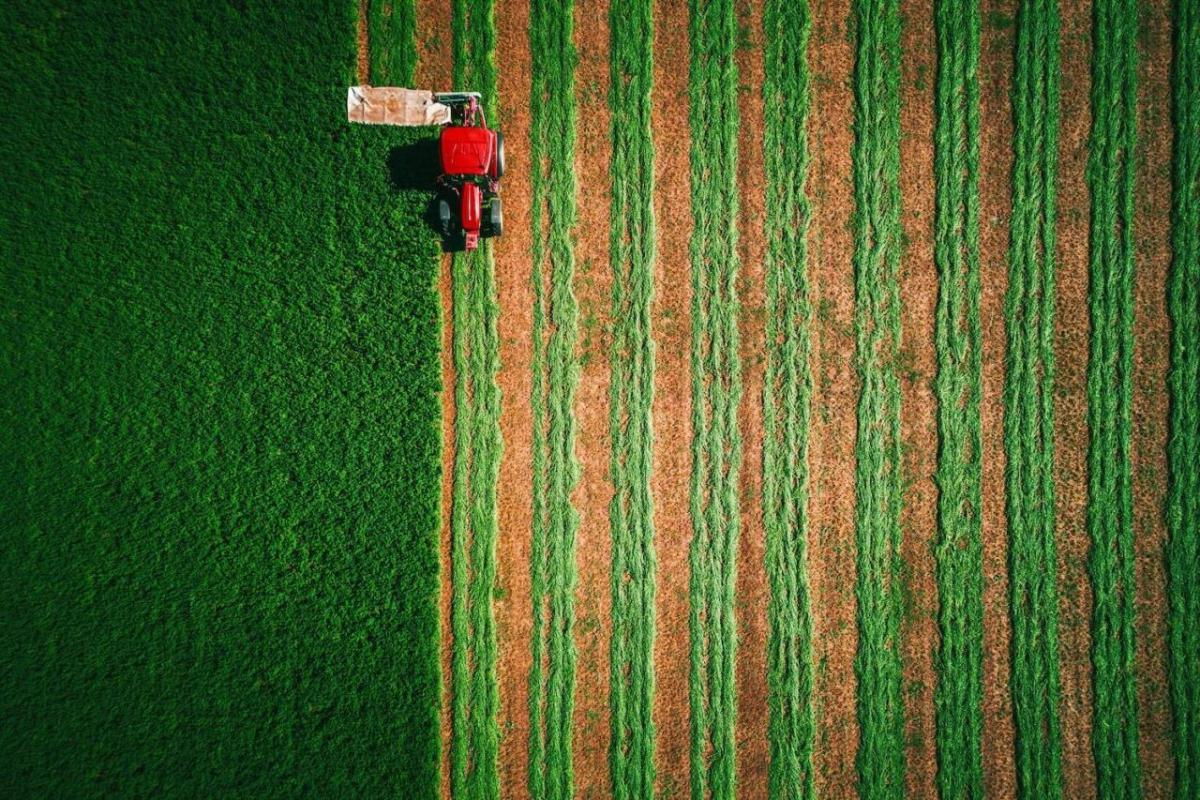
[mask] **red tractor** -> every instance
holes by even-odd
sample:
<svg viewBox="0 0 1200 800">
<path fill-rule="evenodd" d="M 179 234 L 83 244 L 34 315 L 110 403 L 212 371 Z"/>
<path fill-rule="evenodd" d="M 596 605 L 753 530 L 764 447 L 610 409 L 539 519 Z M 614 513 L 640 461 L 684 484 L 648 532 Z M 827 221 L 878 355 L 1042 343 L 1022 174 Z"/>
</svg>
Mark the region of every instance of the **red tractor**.
<svg viewBox="0 0 1200 800">
<path fill-rule="evenodd" d="M 502 204 L 499 195 L 499 179 L 503 176 L 505 167 L 504 143 L 502 133 L 488 128 L 478 93 L 439 93 L 434 98 L 451 109 L 451 122 L 441 130 L 439 150 L 442 174 L 438 177 L 439 195 L 437 203 L 437 219 L 443 238 L 452 245 L 457 244 L 468 251 L 476 248 L 480 237 L 499 237 L 503 230 Z"/>
</svg>

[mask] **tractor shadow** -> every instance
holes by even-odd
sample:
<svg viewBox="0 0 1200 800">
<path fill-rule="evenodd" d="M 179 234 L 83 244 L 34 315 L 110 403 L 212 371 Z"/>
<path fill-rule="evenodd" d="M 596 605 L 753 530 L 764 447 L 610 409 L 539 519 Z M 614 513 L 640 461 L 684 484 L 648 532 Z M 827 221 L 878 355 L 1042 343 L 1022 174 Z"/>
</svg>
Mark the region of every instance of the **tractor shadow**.
<svg viewBox="0 0 1200 800">
<path fill-rule="evenodd" d="M 444 252 L 453 252 L 463 250 L 465 244 L 460 237 L 443 237 L 438 213 L 438 202 L 440 197 L 437 180 L 440 162 L 437 138 L 429 138 L 391 148 L 388 152 L 386 162 L 389 184 L 395 192 L 420 192 L 428 196 L 422 220 L 429 230 L 438 236 Z"/>
</svg>

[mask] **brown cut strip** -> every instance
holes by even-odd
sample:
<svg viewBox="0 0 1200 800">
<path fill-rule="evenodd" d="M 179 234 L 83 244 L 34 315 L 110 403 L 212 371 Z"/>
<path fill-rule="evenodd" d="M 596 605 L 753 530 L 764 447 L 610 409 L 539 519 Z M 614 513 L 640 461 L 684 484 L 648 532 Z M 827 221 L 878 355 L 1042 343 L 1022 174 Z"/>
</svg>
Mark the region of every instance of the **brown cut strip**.
<svg viewBox="0 0 1200 800">
<path fill-rule="evenodd" d="M 499 761 L 501 797 L 528 798 L 529 711 L 528 706 L 532 627 L 530 555 L 532 530 L 532 419 L 531 415 L 533 286 L 530 252 L 531 166 L 529 162 L 531 59 L 528 34 L 529 0 L 497 0 L 495 8 L 497 81 L 500 109 L 492 114 L 506 139 L 506 172 L 501 189 L 505 218 L 504 235 L 494 242 L 499 315 L 498 322 L 500 369 L 497 379 L 502 398 L 500 426 L 504 444 L 497 490 L 499 515 L 497 597 L 495 605 L 498 633 L 498 670 L 501 736 Z"/>
<path fill-rule="evenodd" d="M 654 11 L 654 100 L 651 125 L 655 151 L 655 208 L 658 245 L 654 270 L 655 292 L 652 309 L 652 329 L 656 347 L 653 408 L 654 442 L 651 487 L 654 503 L 657 614 L 654 655 L 655 687 L 653 718 L 656 729 L 656 796 L 687 797 L 689 784 L 689 711 L 688 546 L 691 539 L 688 498 L 691 463 L 690 384 L 690 274 L 688 253 L 692 225 L 689 170 L 687 0 L 656 0 Z"/>
<path fill-rule="evenodd" d="M 1171 720 L 1167 680 L 1166 581 L 1163 556 L 1166 537 L 1164 510 L 1167 479 L 1166 451 L 1168 422 L 1166 372 L 1169 361 L 1169 320 L 1166 307 L 1166 281 L 1171 262 L 1170 223 L 1172 189 L 1171 158 L 1172 129 L 1170 76 L 1172 7 L 1168 0 L 1154 0 L 1141 11 L 1142 32 L 1138 65 L 1138 132 L 1135 227 L 1136 259 L 1135 284 L 1134 418 L 1132 442 L 1136 575 L 1136 661 L 1139 713 L 1139 742 L 1143 788 L 1146 798 L 1167 798 L 1173 795 L 1174 767 L 1171 749 Z"/>
<path fill-rule="evenodd" d="M 608 766 L 609 726 L 609 647 L 611 635 L 611 541 L 607 508 L 611 502 L 609 412 L 611 273 L 609 260 L 610 122 L 606 90 L 609 80 L 609 51 L 608 0 L 576 2 L 575 39 L 579 57 L 576 80 L 579 119 L 576 165 L 578 180 L 578 216 L 575 289 L 579 305 L 582 369 L 576 398 L 577 450 L 583 474 L 574 501 L 581 517 L 577 542 L 578 577 L 575 636 L 578 653 L 573 742 L 575 761 L 576 797 L 609 797 L 611 793 Z"/>
<path fill-rule="evenodd" d="M 809 557 L 815 674 L 816 737 L 814 749 L 815 794 L 823 798 L 855 798 L 855 764 L 859 735 L 856 716 L 856 681 L 853 666 L 856 649 L 855 552 L 854 548 L 856 401 L 861 387 L 853 369 L 854 340 L 853 329 L 854 295 L 852 265 L 853 245 L 850 227 L 854 205 L 851 178 L 851 148 L 853 141 L 853 47 L 849 32 L 850 0 L 811 3 L 813 18 L 809 57 L 813 91 L 809 138 L 812 161 L 808 184 L 813 209 L 809 241 L 811 287 L 814 309 L 811 366 L 814 381 L 810 438 Z"/>
<path fill-rule="evenodd" d="M 933 249 L 934 202 L 933 143 L 936 48 L 933 20 L 933 0 L 901 0 L 901 122 L 900 189 L 905 243 L 901 258 L 901 356 L 905 363 L 901 373 L 901 428 L 905 490 L 900 553 L 906 601 L 901 627 L 901 638 L 905 715 L 906 788 L 908 797 L 936 797 L 936 739 L 933 696 L 935 681 L 933 655 L 940 643 L 936 619 L 938 598 L 933 556 L 937 536 L 936 513 L 937 494 L 933 478 L 937 463 L 937 406 L 932 387 L 937 368 L 933 334 L 938 285 Z"/>
<path fill-rule="evenodd" d="M 369 0 L 359 0 L 356 21 L 356 38 L 357 42 L 356 65 L 357 83 L 361 85 L 369 84 L 370 76 L 370 57 L 368 27 Z"/>
<path fill-rule="evenodd" d="M 1017 0 L 988 0 L 983 5 L 980 51 L 980 254 L 983 393 L 981 405 L 982 447 L 983 628 L 982 758 L 985 794 L 992 798 L 1016 796 L 1015 737 L 1010 681 L 1011 665 L 1011 623 L 1008 575 L 1008 535 L 1005 502 L 1004 399 L 1005 361 L 1007 348 L 1003 300 L 1007 291 L 1014 134 L 1011 95 Z"/>
<path fill-rule="evenodd" d="M 1087 565 L 1090 542 L 1085 522 L 1087 491 L 1087 457 L 1088 447 L 1086 369 L 1089 352 L 1088 277 L 1090 203 L 1085 177 L 1091 119 L 1090 86 L 1092 8 L 1089 0 L 1064 0 L 1061 6 L 1061 124 L 1060 133 L 1056 336 L 1055 443 L 1060 610 L 1059 631 L 1061 682 L 1060 714 L 1062 737 L 1063 798 L 1086 800 L 1095 796 L 1095 773 L 1091 742 L 1092 710 L 1092 673 L 1090 655 L 1092 600 Z"/>
</svg>

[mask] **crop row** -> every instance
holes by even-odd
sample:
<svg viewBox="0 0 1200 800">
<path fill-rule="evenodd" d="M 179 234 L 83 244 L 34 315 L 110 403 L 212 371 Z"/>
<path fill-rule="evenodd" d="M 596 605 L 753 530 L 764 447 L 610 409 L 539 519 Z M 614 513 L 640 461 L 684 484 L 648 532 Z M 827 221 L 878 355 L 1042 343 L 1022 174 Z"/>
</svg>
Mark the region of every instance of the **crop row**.
<svg viewBox="0 0 1200 800">
<path fill-rule="evenodd" d="M 1009 282 L 1005 306 L 1008 354 L 1004 396 L 1004 438 L 1007 463 L 1007 511 L 1012 632 L 1011 681 L 1016 739 L 1017 784 L 1023 797 L 1055 798 L 1061 796 L 1059 697 L 1057 554 L 1055 539 L 1054 431 L 1053 404 L 1055 374 L 1054 348 L 1056 179 L 1059 120 L 1059 16 L 1057 0 L 1036 0 L 1021 4 L 1017 19 L 1017 45 L 1012 99 L 1015 123 L 1012 212 L 1010 225 Z"/>
<path fill-rule="evenodd" d="M 1092 70 L 1092 121 L 1087 178 L 1091 201 L 1090 278 L 1091 349 L 1088 369 L 1089 476 L 1087 521 L 1092 543 L 1089 561 L 1093 595 L 1092 648 L 1095 723 L 1092 733 L 1099 796 L 1111 798 L 1140 796 L 1140 769 L 1138 757 L 1138 717 L 1134 663 L 1135 588 L 1131 464 L 1134 280 L 1133 216 L 1135 159 L 1137 3 L 1132 0 L 1098 0 L 1095 7 Z"/>
<path fill-rule="evenodd" d="M 806 130 L 811 103 L 807 53 L 812 20 L 807 1 L 768 0 L 764 8 L 764 152 L 767 199 L 765 274 L 767 293 L 766 373 L 764 388 L 763 514 L 766 542 L 766 567 L 770 591 L 768 606 L 769 778 L 770 797 L 784 800 L 813 797 L 812 755 L 814 735 L 812 645 L 812 627 L 807 559 L 808 447 L 811 411 L 810 320 L 807 238 L 811 212 L 805 188 L 810 160 Z"/>
<path fill-rule="evenodd" d="M 452 796 L 491 800 L 499 797 L 497 762 L 499 748 L 496 621 L 492 602 L 496 584 L 497 484 L 501 443 L 499 417 L 497 302 L 494 263 L 490 242 L 478 250 L 455 256 L 452 264 L 453 356 L 455 367 L 455 447 L 451 517 L 451 592 L 452 663 L 450 681 L 452 709 L 451 788 Z M 482 93 L 485 107 L 495 108 L 496 87 L 494 10 L 492 0 L 453 0 L 454 86 L 472 87 Z"/>
<path fill-rule="evenodd" d="M 532 188 L 533 365 L 531 408 L 533 417 L 531 578 L 533 626 L 529 687 L 530 731 L 529 788 L 532 797 L 561 800 L 573 797 L 572 738 L 576 653 L 573 641 L 575 613 L 577 512 L 570 499 L 580 476 L 576 458 L 574 400 L 580 370 L 575 352 L 578 335 L 578 306 L 572 287 L 575 273 L 572 231 L 577 215 L 575 156 L 577 114 L 574 87 L 573 0 L 534 0 L 531 6 L 530 39 L 532 62 L 530 155 Z M 550 293 L 546 297 L 547 265 Z"/>
<path fill-rule="evenodd" d="M 1173 216 L 1172 221 L 1174 261 L 1168 287 L 1168 305 L 1173 327 L 1169 387 L 1171 396 L 1169 458 L 1171 479 L 1167 506 L 1168 538 L 1166 557 L 1168 574 L 1169 676 L 1174 717 L 1176 777 L 1176 797 L 1193 797 L 1200 793 L 1200 665 L 1200 448 L 1196 447 L 1200 439 L 1200 10 L 1194 2 L 1179 0 L 1175 4 L 1175 52 L 1173 70 L 1175 139 Z"/>
<path fill-rule="evenodd" d="M 734 681 L 736 644 L 734 602 L 739 516 L 738 476 L 741 462 L 741 442 L 736 418 L 742 390 L 738 350 L 737 161 L 738 110 L 737 75 L 734 53 L 737 32 L 733 0 L 689 0 L 689 109 L 693 231 L 690 244 L 691 274 L 691 419 L 693 436 L 689 504 L 693 535 L 690 547 L 690 669 L 689 690 L 691 748 L 690 777 L 692 796 L 721 800 L 734 797 L 736 703 Z"/>
<path fill-rule="evenodd" d="M 653 207 L 654 155 L 651 133 L 653 9 L 652 0 L 632 0 L 610 5 L 611 77 L 609 100 L 612 147 L 611 167 L 610 254 L 613 282 L 610 402 L 611 476 L 614 494 L 608 510 L 612 545 L 611 598 L 610 693 L 611 728 L 610 761 L 613 797 L 622 800 L 654 797 L 653 663 L 655 596 L 655 571 L 653 510 L 650 487 L 653 451 L 651 419 L 655 362 L 650 318 L 654 276 L 655 232 Z"/>
<path fill-rule="evenodd" d="M 937 369 L 935 384 L 939 440 L 936 480 L 938 487 L 936 565 L 940 638 L 935 696 L 939 791 L 942 799 L 982 797 L 982 649 L 983 641 L 981 505 L 982 451 L 980 411 L 982 376 L 980 309 L 979 174 L 979 82 L 980 13 L 978 3 L 941 0 L 936 5 L 935 25 L 937 42 L 936 119 L 934 146 L 935 172 L 935 260 L 940 281 L 935 326 Z"/>
<path fill-rule="evenodd" d="M 854 0 L 853 11 L 857 27 L 856 61 L 853 79 L 856 133 L 852 154 L 855 309 L 856 364 L 862 386 L 857 409 L 856 482 L 857 601 L 859 639 L 855 662 L 860 743 L 856 762 L 860 796 L 869 799 L 903 796 L 904 789 L 904 731 L 900 652 L 901 591 L 899 571 L 900 517 L 902 498 L 900 419 L 900 382 L 897 365 L 900 345 L 899 261 L 901 242 L 899 178 L 900 129 L 899 118 L 899 14 L 897 0 Z"/>
</svg>

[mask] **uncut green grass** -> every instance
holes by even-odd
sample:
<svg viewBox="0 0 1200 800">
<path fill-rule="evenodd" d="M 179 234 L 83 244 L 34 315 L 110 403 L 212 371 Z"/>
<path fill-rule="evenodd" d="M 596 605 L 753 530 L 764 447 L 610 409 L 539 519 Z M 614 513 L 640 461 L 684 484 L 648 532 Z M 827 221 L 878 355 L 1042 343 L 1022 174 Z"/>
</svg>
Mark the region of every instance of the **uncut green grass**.
<svg viewBox="0 0 1200 800">
<path fill-rule="evenodd" d="M 451 726 L 450 787 L 453 796 L 485 800 L 499 798 L 498 757 L 500 733 L 498 723 L 497 636 L 493 599 L 496 592 L 498 516 L 496 497 L 499 461 L 502 447 L 499 420 L 501 398 L 496 379 L 499 363 L 495 271 L 491 243 L 484 240 L 475 252 L 454 254 L 452 266 L 453 354 L 455 369 L 455 449 L 452 482 L 451 533 Z M 454 0 L 452 7 L 454 89 L 480 92 L 491 125 L 497 125 L 494 6 L 491 0 Z"/>
<path fill-rule="evenodd" d="M 1168 542 L 1165 554 L 1168 577 L 1168 670 L 1174 721 L 1173 748 L 1177 797 L 1193 797 L 1200 793 L 1200 643 L 1200 417 L 1200 8 L 1186 0 L 1174 3 L 1174 55 L 1172 67 L 1174 138 L 1172 241 L 1174 259 L 1168 285 L 1168 307 L 1172 328 L 1169 380 L 1171 429 L 1168 446 L 1170 481 L 1167 505 Z"/>
<path fill-rule="evenodd" d="M 810 157 L 807 138 L 807 122 L 811 106 L 810 79 L 807 59 L 811 20 L 807 1 L 768 0 L 763 9 L 764 69 L 764 152 L 767 200 L 765 273 L 767 294 L 766 367 L 763 402 L 764 418 L 763 489 L 767 572 L 770 591 L 768 606 L 768 741 L 769 745 L 768 794 L 775 800 L 805 800 L 814 796 L 812 759 L 814 740 L 812 626 L 807 561 L 808 447 L 811 412 L 812 378 L 809 366 L 811 309 L 808 276 L 807 234 L 812 215 L 806 188 Z"/>
<path fill-rule="evenodd" d="M 937 51 L 934 151 L 935 189 L 935 258 L 939 279 L 935 329 L 938 460 L 935 480 L 938 487 L 936 565 L 939 634 L 934 695 L 938 763 L 937 780 L 941 799 L 983 797 L 982 749 L 982 703 L 983 577 L 981 527 L 981 368 L 979 215 L 979 81 L 980 11 L 975 1 L 938 0 L 935 12 Z"/>
<path fill-rule="evenodd" d="M 1134 245 L 1133 240 L 1137 6 L 1133 0 L 1097 0 L 1094 11 L 1092 78 L 1092 120 L 1087 178 L 1091 202 L 1089 307 L 1092 333 L 1088 373 L 1089 473 L 1087 522 L 1092 542 L 1089 564 L 1093 594 L 1092 647 L 1095 722 L 1091 728 L 1099 798 L 1133 798 L 1141 793 L 1135 666 L 1135 576 L 1130 444 L 1132 425 L 1133 317 Z"/>
<path fill-rule="evenodd" d="M 6 166 L 0 217 L 0 385 L 0 542 L 0 673 L 0 794 L 11 797 L 431 796 L 436 790 L 438 753 L 437 550 L 440 424 L 436 240 L 417 223 L 426 199 L 388 183 L 388 150 L 430 135 L 347 125 L 344 87 L 355 78 L 355 7 L 344 2 L 254 4 L 241 10 L 199 2 L 113 4 L 83 1 L 0 8 L 7 45 L 0 61 L 6 116 L 0 147 Z"/>
<path fill-rule="evenodd" d="M 900 456 L 900 385 L 897 361 L 900 347 L 899 264 L 901 241 L 899 178 L 899 17 L 897 1 L 854 0 L 853 11 L 857 34 L 853 82 L 855 101 L 855 139 L 852 151 L 852 176 L 855 200 L 853 223 L 854 243 L 856 365 L 862 387 L 857 409 L 856 484 L 857 599 L 859 636 L 855 664 L 860 741 L 856 761 L 859 796 L 867 799 L 903 797 L 905 767 L 900 628 L 902 610 L 899 549 L 901 537 L 902 482 Z"/>
<path fill-rule="evenodd" d="M 694 535 L 689 549 L 690 713 L 690 789 L 693 800 L 734 798 L 735 794 L 735 662 L 737 645 L 734 600 L 739 519 L 738 475 L 742 450 L 736 414 L 743 389 L 738 351 L 737 238 L 738 197 L 737 192 L 738 78 L 734 55 L 737 33 L 733 0 L 689 0 L 689 102 L 692 232 L 690 244 L 691 278 L 691 418 L 693 435 L 689 506 Z"/>
<path fill-rule="evenodd" d="M 1009 572 L 1012 634 L 1011 651 L 1011 685 L 1015 730 L 1017 787 L 1022 798 L 1059 798 L 1062 794 L 1057 565 L 1055 534 L 1055 461 L 1053 403 L 1055 382 L 1054 329 L 1056 294 L 1055 253 L 1057 164 L 1059 133 L 1059 12 L 1057 0 L 1035 0 L 1021 4 L 1018 14 L 1012 99 L 1014 120 L 1013 204 L 1010 224 L 1009 279 L 1005 305 L 1008 354 L 1004 393 L 1004 440 L 1006 459 L 1006 508 L 1009 537 Z"/>
<path fill-rule="evenodd" d="M 609 427 L 612 444 L 610 471 L 614 494 L 609 509 L 612 556 L 611 585 L 610 706 L 610 738 L 609 763 L 614 800 L 652 800 L 655 780 L 655 728 L 653 723 L 655 610 L 655 568 L 653 510 L 650 481 L 653 458 L 652 410 L 655 355 L 651 324 L 655 250 L 654 187 L 654 153 L 651 131 L 653 92 L 653 2 L 647 0 L 610 5 L 610 75 L 611 149 L 610 261 L 612 272 L 612 335 Z"/>
<path fill-rule="evenodd" d="M 372 82 L 377 85 L 412 86 L 417 57 L 416 38 L 416 17 L 415 0 L 369 0 L 367 18 Z"/>
<path fill-rule="evenodd" d="M 574 0 L 533 0 L 530 19 L 532 140 L 531 147 L 534 247 L 532 272 L 535 298 L 532 335 L 534 340 L 532 413 L 533 421 L 533 512 L 531 558 L 533 625 L 530 685 L 530 733 L 529 786 L 531 797 L 565 800 L 574 796 L 572 737 L 577 653 L 573 639 L 577 579 L 576 546 L 579 517 L 571 498 L 581 476 L 575 450 L 574 400 L 579 380 L 579 365 L 576 353 L 579 311 L 573 288 L 575 269 L 572 232 L 577 219 L 577 187 L 575 175 L 576 111 L 574 72 L 577 59 L 573 42 Z"/>
</svg>

